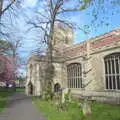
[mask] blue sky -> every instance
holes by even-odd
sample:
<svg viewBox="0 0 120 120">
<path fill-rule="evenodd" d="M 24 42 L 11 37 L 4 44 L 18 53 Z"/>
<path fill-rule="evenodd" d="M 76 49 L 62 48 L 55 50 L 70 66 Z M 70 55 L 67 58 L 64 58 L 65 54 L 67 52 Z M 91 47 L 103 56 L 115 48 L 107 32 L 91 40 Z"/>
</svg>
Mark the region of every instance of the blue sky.
<svg viewBox="0 0 120 120">
<path fill-rule="evenodd" d="M 101 12 L 98 19 L 95 24 L 99 24 L 99 21 L 103 19 L 104 15 L 105 17 L 103 21 L 105 21 L 105 24 L 110 24 L 108 25 L 100 25 L 96 27 L 93 27 L 95 26 L 89 28 L 90 31 L 88 36 L 84 34 L 81 30 L 78 29 L 74 30 L 74 42 L 76 43 L 80 43 L 80 42 L 93 37 L 98 36 L 110 31 L 119 27 L 120 27 L 120 5 L 116 5 L 116 6 L 114 10 L 115 11 L 117 12 L 113 15 L 111 14 L 113 9 L 110 8 L 114 8 L 109 4 L 105 3 L 105 12 Z M 19 16 L 19 20 L 18 21 L 17 26 L 20 30 L 22 35 L 23 35 L 23 43 L 22 47 L 19 51 L 21 56 L 25 58 L 26 58 L 30 55 L 31 51 L 35 49 L 35 48 L 38 44 L 38 41 L 36 39 L 36 34 L 38 38 L 40 37 L 40 33 L 37 35 L 36 32 L 33 31 L 28 33 L 27 31 L 26 33 L 27 28 L 27 24 L 25 23 L 26 17 L 24 20 L 24 16 L 22 12 Z M 91 8 L 86 9 L 86 10 L 79 13 L 79 12 L 72 14 L 74 13 L 65 14 L 66 18 L 71 20 L 72 21 L 76 23 L 80 26 L 81 26 L 85 25 L 90 24 L 93 19 L 92 12 L 92 8 Z M 39 4 L 38 6 L 38 0 L 24 0 L 24 3 L 22 4 L 22 8 L 25 14 L 27 14 L 29 18 L 34 18 L 34 9 L 35 11 L 37 7 L 38 8 L 41 10 L 43 9 L 38 7 L 41 5 Z"/>
<path fill-rule="evenodd" d="M 104 21 L 107 21 L 105 22 L 110 24 L 108 26 L 104 25 L 103 26 L 101 25 L 95 29 L 94 27 L 91 27 L 89 35 L 89 38 L 101 35 L 114 29 L 120 26 L 120 6 L 119 4 L 115 6 L 118 11 L 116 11 L 118 12 L 114 14 L 116 15 L 111 15 L 112 10 L 113 10 L 111 5 L 106 2 L 105 5 L 107 11 L 106 16 L 110 19 L 104 19 Z M 94 18 L 91 16 L 91 8 L 88 8 L 88 9 L 80 13 L 68 14 L 67 16 L 68 18 L 69 19 L 68 15 L 69 17 L 70 15 L 70 20 L 71 18 L 74 23 L 74 21 L 78 23 L 77 24 L 81 25 L 81 26 L 85 24 L 89 24 L 89 22 Z M 40 7 L 37 4 L 38 0 L 24 0 L 23 7 L 26 12 L 30 17 L 33 16 L 34 12 L 33 14 L 34 9 Z M 74 35 L 74 39 L 75 43 L 78 43 L 87 39 L 88 39 L 88 35 L 87 37 L 82 31 L 77 29 L 77 30 L 73 31 L 75 32 Z M 34 41 L 30 38 L 31 35 L 34 39 L 34 34 L 30 35 L 27 39 L 29 39 L 28 42 L 30 41 Z M 104 13 L 101 13 L 99 17 L 99 19 L 103 19 L 102 18 L 104 15 Z M 23 21 L 22 28 L 24 25 L 24 19 Z M 29 46 L 27 43 L 27 46 L 31 47 L 30 43 Z M 98 21 L 100 20 L 96 21 L 96 23 L 100 22 Z M 90 15 L 86 15 L 89 13 Z M 42 9 L 40 8 L 39 8 L 40 10 Z"/>
</svg>

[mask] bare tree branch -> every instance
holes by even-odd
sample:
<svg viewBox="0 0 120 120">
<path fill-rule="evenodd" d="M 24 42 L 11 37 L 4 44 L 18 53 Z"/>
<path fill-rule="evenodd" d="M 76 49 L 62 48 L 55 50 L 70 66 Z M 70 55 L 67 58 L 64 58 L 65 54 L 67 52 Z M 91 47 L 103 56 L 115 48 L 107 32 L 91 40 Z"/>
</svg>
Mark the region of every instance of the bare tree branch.
<svg viewBox="0 0 120 120">
<path fill-rule="evenodd" d="M 0 16 L 6 12 L 15 2 L 17 0 L 11 0 L 11 2 L 3 9 L 2 10 L 1 12 L 0 10 Z M 4 4 L 2 2 L 4 1 L 2 0 L 1 3 L 1 4 L 2 5 Z M 1 6 L 1 8 L 3 7 Z"/>
</svg>

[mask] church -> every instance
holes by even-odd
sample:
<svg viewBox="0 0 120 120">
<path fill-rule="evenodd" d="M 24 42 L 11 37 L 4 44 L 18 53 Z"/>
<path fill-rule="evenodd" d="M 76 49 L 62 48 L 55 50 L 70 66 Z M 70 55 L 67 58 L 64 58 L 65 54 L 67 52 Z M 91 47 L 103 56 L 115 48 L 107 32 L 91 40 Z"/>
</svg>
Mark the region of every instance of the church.
<svg viewBox="0 0 120 120">
<path fill-rule="evenodd" d="M 63 26 L 57 26 L 55 29 L 54 39 L 53 46 L 54 44 L 54 48 L 53 55 L 54 53 L 53 63 L 55 71 L 53 79 L 53 91 L 57 91 L 60 89 L 64 89 L 68 88 L 71 89 L 71 92 L 73 96 L 78 97 L 82 95 L 85 96 L 91 96 L 95 98 L 100 97 L 100 96 L 104 98 L 106 96 L 110 98 L 118 98 L 120 103 L 120 30 L 119 28 L 99 36 L 87 40 L 78 44 L 73 44 L 73 33 L 72 29 L 68 28 L 66 28 Z M 26 95 L 40 96 L 44 87 L 45 78 L 46 56 L 42 55 L 41 56 L 35 55 L 31 55 L 28 60 L 27 65 L 26 87 Z"/>
</svg>

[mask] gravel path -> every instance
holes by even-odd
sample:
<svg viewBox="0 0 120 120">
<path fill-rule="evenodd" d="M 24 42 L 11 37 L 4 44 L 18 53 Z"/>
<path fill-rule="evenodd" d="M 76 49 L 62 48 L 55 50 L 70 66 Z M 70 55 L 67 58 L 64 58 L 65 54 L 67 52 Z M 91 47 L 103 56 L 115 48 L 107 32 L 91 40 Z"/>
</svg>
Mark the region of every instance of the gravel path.
<svg viewBox="0 0 120 120">
<path fill-rule="evenodd" d="M 41 115 L 37 109 L 32 103 L 32 101 L 31 97 L 28 97 L 26 96 L 22 93 L 17 93 L 12 96 L 8 98 L 8 103 L 7 108 L 5 108 L 4 112 L 0 114 L 0 120 L 45 120 L 43 116 L 41 116 Z"/>
</svg>

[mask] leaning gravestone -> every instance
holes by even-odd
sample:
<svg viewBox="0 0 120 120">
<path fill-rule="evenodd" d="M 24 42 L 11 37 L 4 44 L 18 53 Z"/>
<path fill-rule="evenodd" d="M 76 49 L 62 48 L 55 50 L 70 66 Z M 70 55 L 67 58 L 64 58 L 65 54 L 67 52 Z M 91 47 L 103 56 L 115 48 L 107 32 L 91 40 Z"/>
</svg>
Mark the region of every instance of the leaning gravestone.
<svg viewBox="0 0 120 120">
<path fill-rule="evenodd" d="M 68 93 L 70 89 L 66 88 L 62 89 L 62 103 L 66 102 L 65 101 L 65 95 L 68 94 Z M 69 98 L 69 101 L 71 101 L 71 93 L 69 93 L 69 97 L 68 95 Z"/>
<path fill-rule="evenodd" d="M 84 102 L 82 106 L 82 111 L 84 116 L 90 116 L 92 114 L 90 102 L 89 104 L 88 100 L 84 100 Z"/>
</svg>

